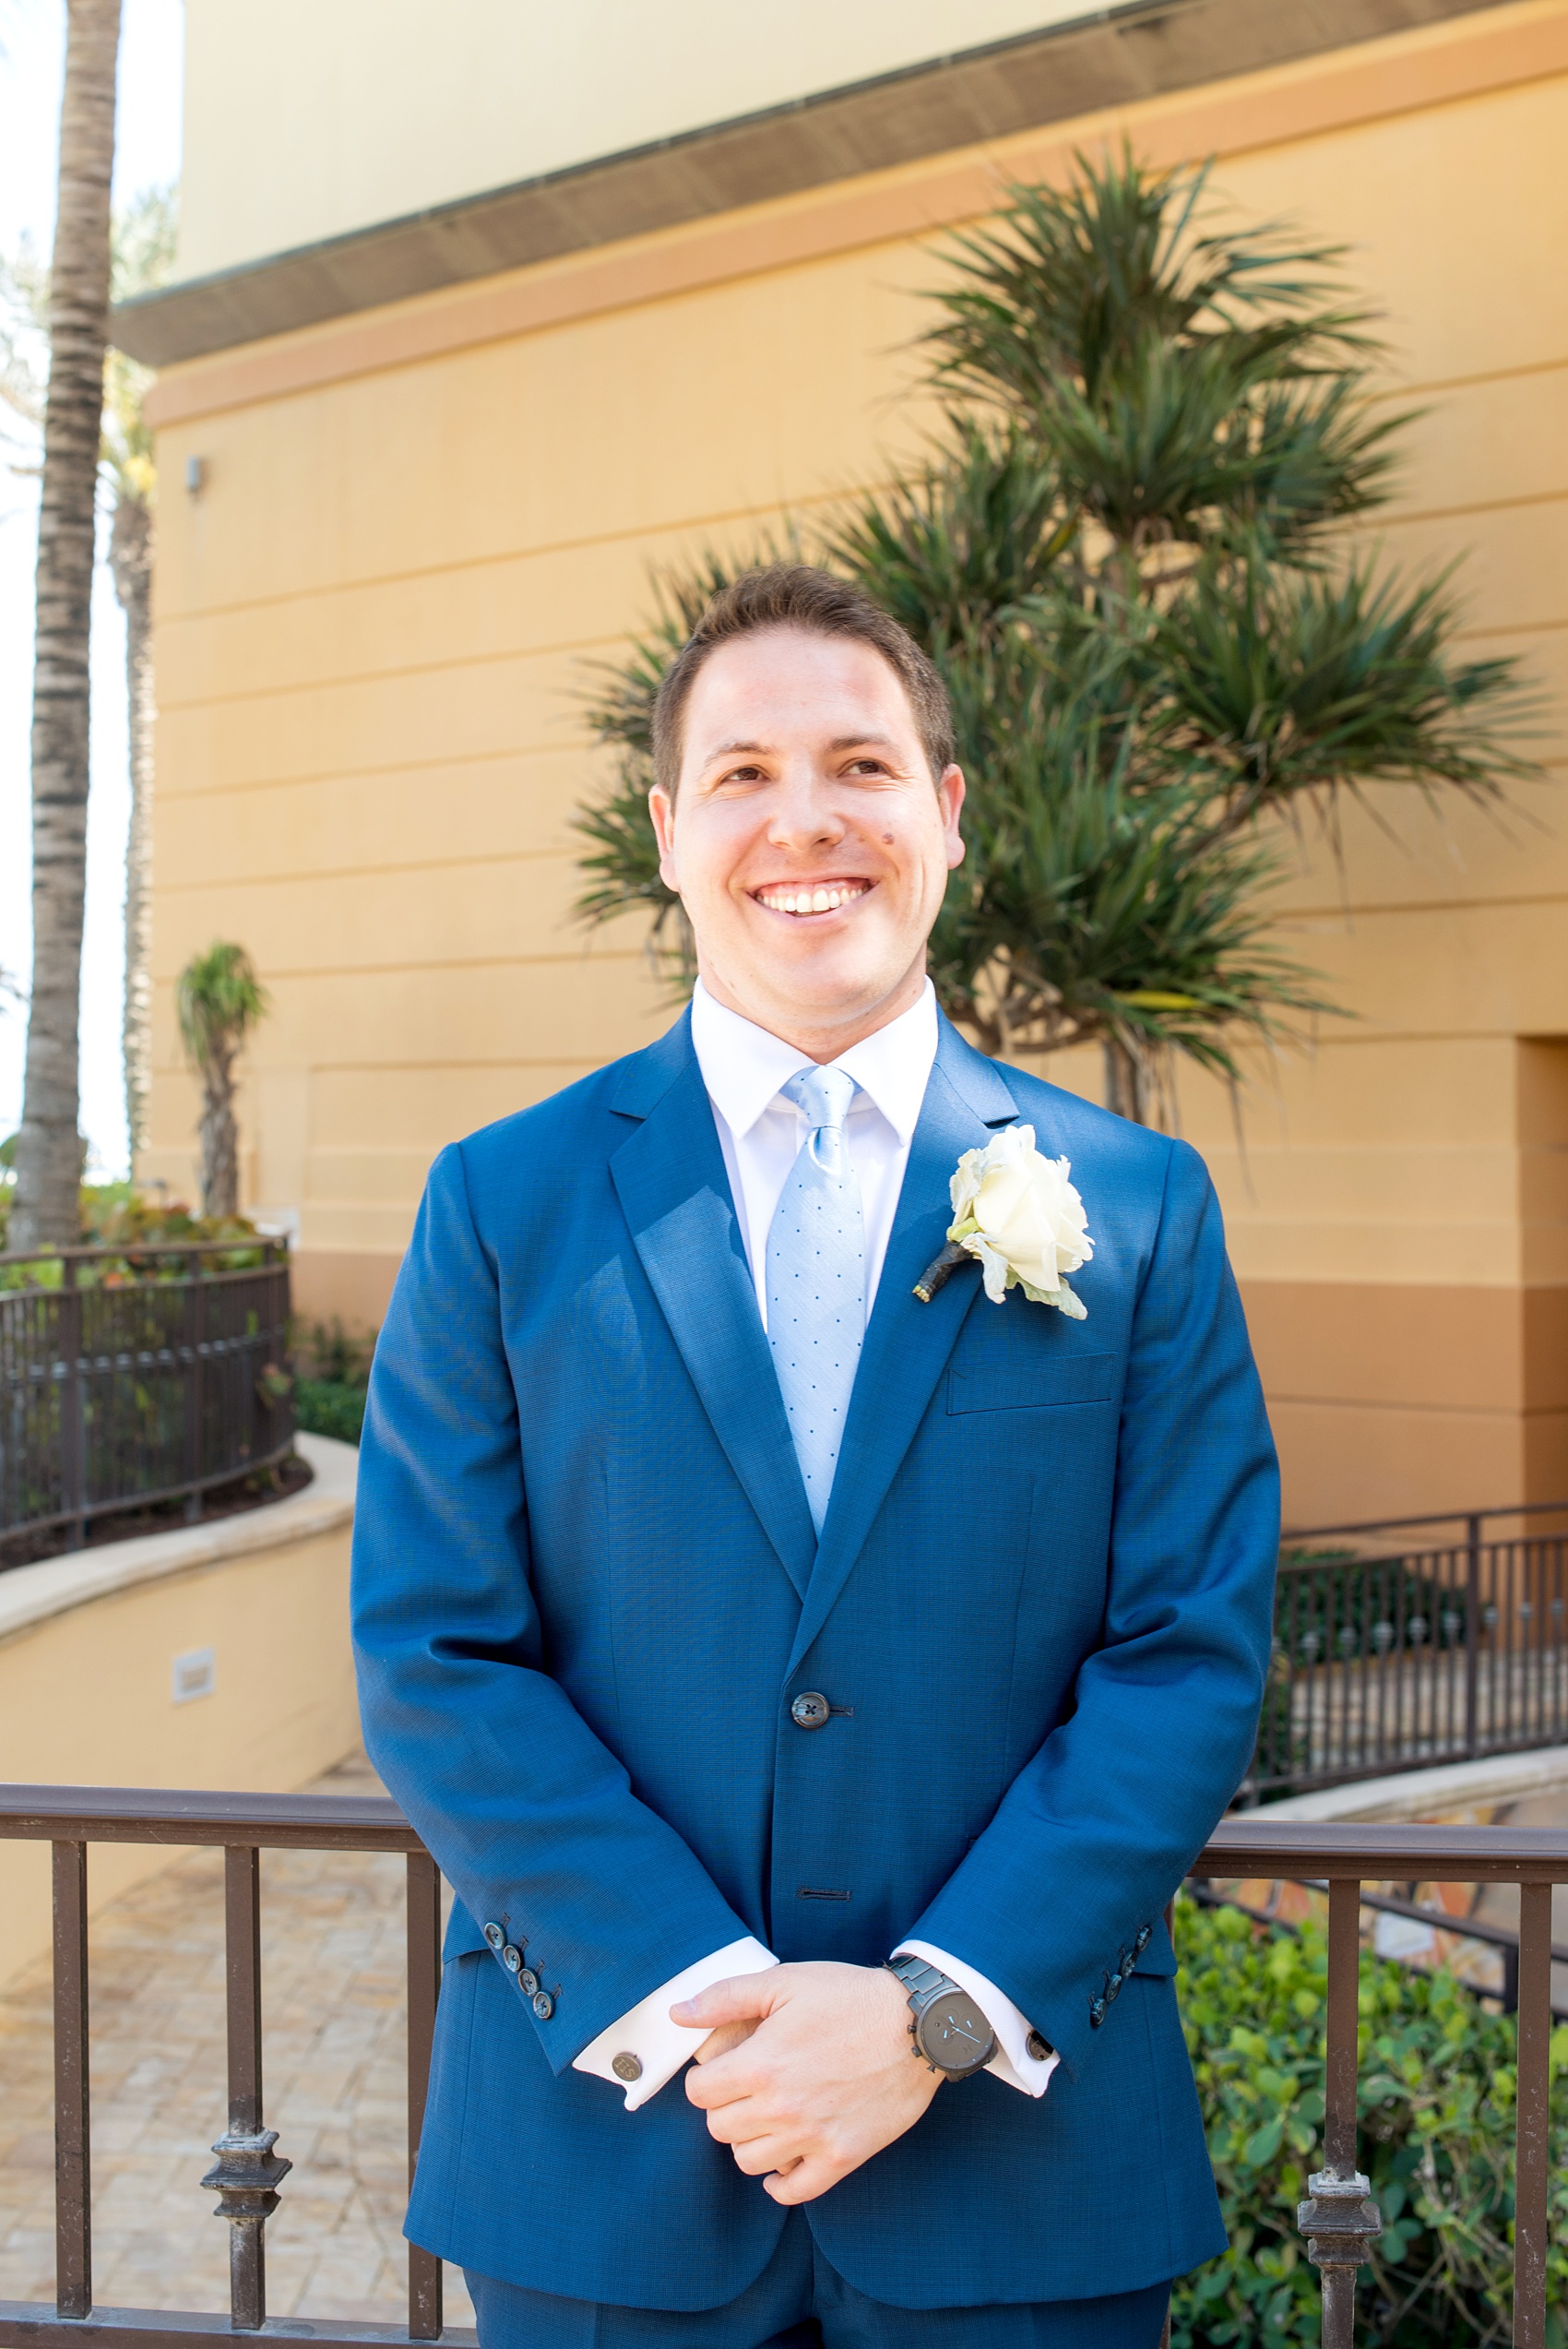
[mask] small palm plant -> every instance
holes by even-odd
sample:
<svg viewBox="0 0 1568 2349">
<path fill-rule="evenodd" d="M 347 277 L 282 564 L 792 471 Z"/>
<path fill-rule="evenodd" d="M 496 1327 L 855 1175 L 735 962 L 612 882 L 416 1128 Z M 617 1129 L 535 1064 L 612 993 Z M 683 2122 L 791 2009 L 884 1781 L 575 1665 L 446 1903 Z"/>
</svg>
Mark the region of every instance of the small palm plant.
<svg viewBox="0 0 1568 2349">
<path fill-rule="evenodd" d="M 1265 228 L 1242 233 L 1204 226 L 1205 171 L 1151 171 L 1129 155 L 1080 167 L 1066 189 L 1018 187 L 998 222 L 959 238 L 925 345 L 950 411 L 927 463 L 842 510 L 813 551 L 899 618 L 946 676 L 968 784 L 966 861 L 953 876 L 930 956 L 943 1006 L 993 1053 L 1042 1052 L 1095 1039 L 1103 1046 L 1110 1105 L 1146 1123 L 1167 1116 L 1175 1055 L 1236 1082 L 1244 1043 L 1276 1040 L 1323 1005 L 1306 974 L 1267 943 L 1277 822 L 1311 808 L 1334 831 L 1340 795 L 1391 782 L 1494 802 L 1506 782 L 1538 771 L 1516 745 L 1531 703 L 1511 662 L 1455 658 L 1459 612 L 1447 578 L 1410 581 L 1348 544 L 1347 533 L 1389 497 L 1402 418 L 1375 396 L 1370 316 L 1344 292 L 1340 252 Z M 615 788 L 577 819 L 591 843 L 585 916 L 650 907 L 655 950 L 689 984 L 690 934 L 659 876 L 646 809 L 651 701 L 664 666 L 710 591 L 743 565 L 712 555 L 662 581 L 659 614 L 596 696 L 589 725 L 620 754 Z"/>
<path fill-rule="evenodd" d="M 238 1212 L 238 1152 L 233 1102 L 235 1087 L 234 1064 L 249 1032 L 270 1007 L 245 949 L 236 944 L 219 942 L 186 963 L 177 985 L 177 1012 L 182 1039 L 202 1083 L 202 1112 L 200 1121 L 202 1212 L 207 1217 L 232 1217 Z"/>
</svg>

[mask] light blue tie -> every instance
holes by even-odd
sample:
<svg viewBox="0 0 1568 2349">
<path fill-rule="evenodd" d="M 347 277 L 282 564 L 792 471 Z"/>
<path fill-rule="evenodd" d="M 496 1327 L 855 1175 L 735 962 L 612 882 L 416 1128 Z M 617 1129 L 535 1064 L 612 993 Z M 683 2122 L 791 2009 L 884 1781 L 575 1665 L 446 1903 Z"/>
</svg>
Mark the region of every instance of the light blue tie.
<svg viewBox="0 0 1568 2349">
<path fill-rule="evenodd" d="M 809 1067 L 791 1078 L 779 1091 L 803 1113 L 812 1128 L 785 1183 L 768 1234 L 766 1252 L 767 1323 L 769 1342 L 814 1526 L 820 1535 L 827 1508 L 864 1333 L 866 1282 L 863 1222 L 859 1181 L 847 1147 L 843 1125 L 857 1088 L 853 1079 L 837 1067 Z"/>
</svg>

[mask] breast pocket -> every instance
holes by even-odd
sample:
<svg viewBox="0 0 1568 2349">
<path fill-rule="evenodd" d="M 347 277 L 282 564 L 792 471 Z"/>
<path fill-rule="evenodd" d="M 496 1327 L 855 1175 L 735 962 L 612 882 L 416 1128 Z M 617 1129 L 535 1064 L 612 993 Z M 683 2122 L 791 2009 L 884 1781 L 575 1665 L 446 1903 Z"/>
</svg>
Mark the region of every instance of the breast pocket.
<svg viewBox="0 0 1568 2349">
<path fill-rule="evenodd" d="M 950 1415 L 993 1411 L 1102 1403 L 1115 1400 L 1118 1356 L 1074 1353 L 975 1361 L 954 1365 L 948 1372 L 947 1411 Z"/>
</svg>

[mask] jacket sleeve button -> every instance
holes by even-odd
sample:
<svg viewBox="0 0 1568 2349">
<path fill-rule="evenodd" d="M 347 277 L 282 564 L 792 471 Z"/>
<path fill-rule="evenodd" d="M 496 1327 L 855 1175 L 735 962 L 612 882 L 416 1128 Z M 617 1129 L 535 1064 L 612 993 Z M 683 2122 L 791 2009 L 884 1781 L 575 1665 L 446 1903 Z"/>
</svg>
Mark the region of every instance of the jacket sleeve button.
<svg viewBox="0 0 1568 2349">
<path fill-rule="evenodd" d="M 500 1952 L 505 1940 L 504 1930 L 498 1923 L 491 1922 L 485 1924 L 482 1928 L 483 1938 L 493 1951 Z"/>
<path fill-rule="evenodd" d="M 1152 1927 L 1146 1923 L 1139 1928 L 1134 1939 L 1134 1951 L 1135 1957 L 1141 1956 L 1152 1938 Z"/>
<path fill-rule="evenodd" d="M 533 1998 L 540 1989 L 539 1977 L 532 1968 L 523 1966 L 518 1976 L 520 1987 L 528 1997 Z"/>
<path fill-rule="evenodd" d="M 554 2009 L 554 2001 L 547 1991 L 541 1988 L 536 1992 L 532 1999 L 533 2011 L 540 2021 L 546 2021 L 551 2019 Z"/>
<path fill-rule="evenodd" d="M 1098 1997 L 1090 2002 L 1089 2016 L 1091 2027 L 1097 2029 L 1102 2025 L 1107 2012 L 1107 2004 L 1105 1998 Z"/>
<path fill-rule="evenodd" d="M 643 2067 L 640 2059 L 634 2052 L 624 2051 L 615 2055 L 612 2060 L 612 2068 L 618 2079 L 627 2083 L 634 2083 L 642 2077 Z"/>
<path fill-rule="evenodd" d="M 522 1961 L 520 1953 L 517 1948 L 509 1944 L 502 1948 L 501 1956 L 503 1964 L 508 1972 L 517 1974 L 519 1971 Z"/>
</svg>

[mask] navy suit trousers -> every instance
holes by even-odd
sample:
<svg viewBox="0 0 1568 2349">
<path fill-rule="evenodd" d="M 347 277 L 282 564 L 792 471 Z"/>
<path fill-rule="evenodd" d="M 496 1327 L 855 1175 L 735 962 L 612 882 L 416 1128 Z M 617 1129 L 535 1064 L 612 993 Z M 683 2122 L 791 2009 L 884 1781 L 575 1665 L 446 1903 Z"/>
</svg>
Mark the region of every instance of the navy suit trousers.
<svg viewBox="0 0 1568 2349">
<path fill-rule="evenodd" d="M 831 2267 L 815 2243 L 802 2209 L 795 2209 L 763 2274 L 736 2298 L 714 2309 L 684 2314 L 600 2304 L 523 2289 L 469 2271 L 466 2278 L 476 2310 L 481 2349 L 1158 2349 L 1169 2303 L 1168 2284 L 1093 2299 L 918 2309 L 887 2306 L 858 2291 Z"/>
</svg>

